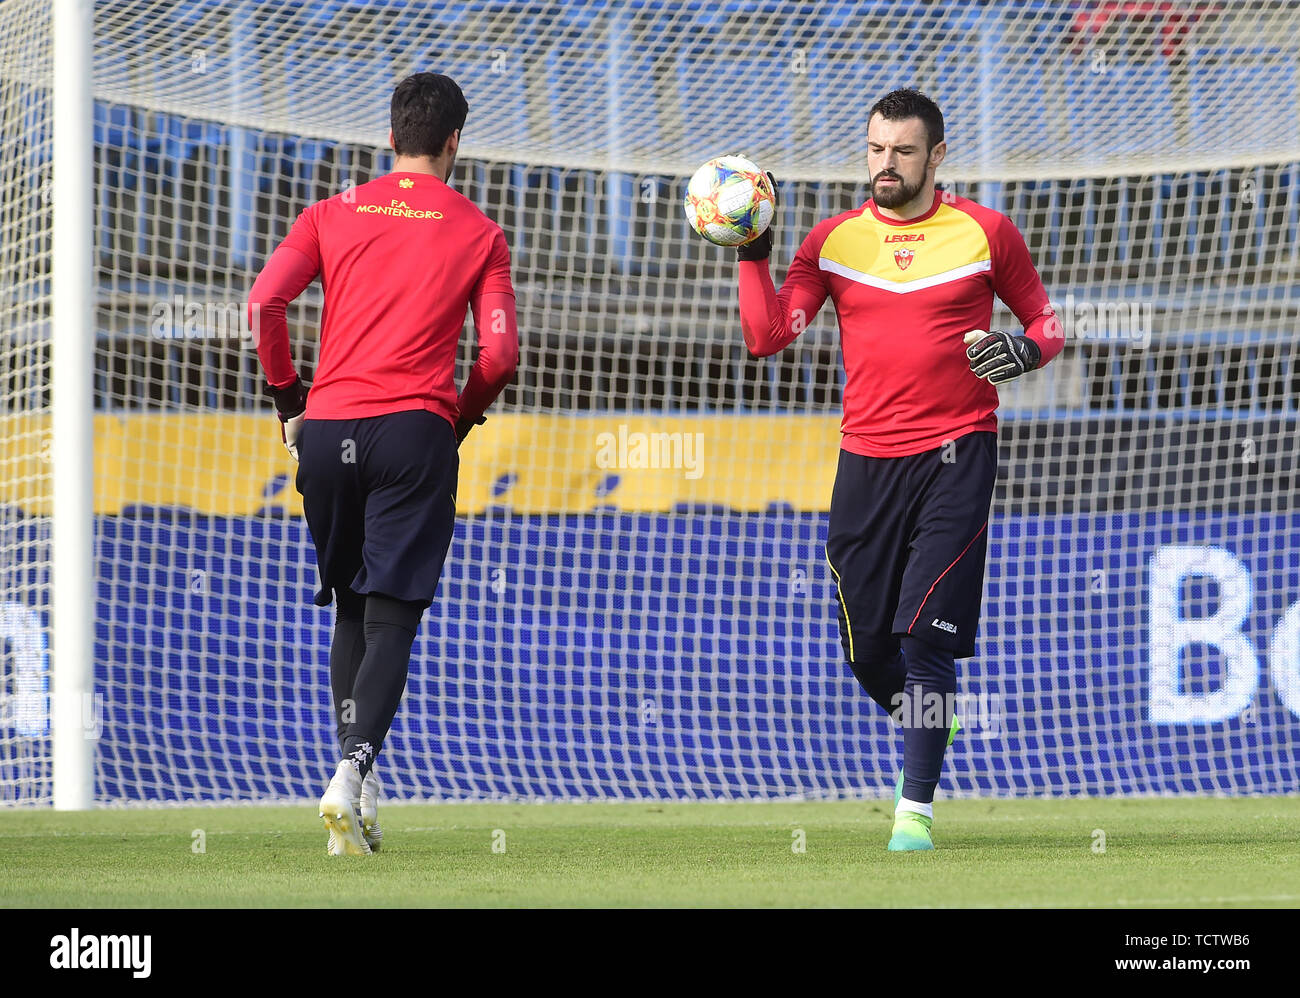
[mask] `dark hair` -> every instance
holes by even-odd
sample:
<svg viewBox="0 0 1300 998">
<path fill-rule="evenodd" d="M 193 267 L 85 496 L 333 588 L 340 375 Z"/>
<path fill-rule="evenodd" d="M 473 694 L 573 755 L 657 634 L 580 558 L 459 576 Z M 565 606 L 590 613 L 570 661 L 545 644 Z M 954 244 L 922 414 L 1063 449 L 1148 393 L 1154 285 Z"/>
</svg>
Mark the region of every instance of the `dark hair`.
<svg viewBox="0 0 1300 998">
<path fill-rule="evenodd" d="M 447 76 L 422 71 L 409 76 L 400 82 L 394 91 L 391 104 L 391 122 L 394 150 L 397 155 L 437 157 L 441 154 L 448 139 L 454 131 L 463 128 L 468 110 L 467 102 L 458 85 Z"/>
<path fill-rule="evenodd" d="M 912 118 L 920 118 L 926 127 L 928 143 L 928 151 L 944 139 L 944 122 L 942 113 L 937 105 L 929 98 L 916 89 L 910 88 L 901 88 L 890 92 L 876 102 L 872 107 L 868 115 L 868 122 L 877 114 L 890 121 L 897 121 Z"/>
</svg>

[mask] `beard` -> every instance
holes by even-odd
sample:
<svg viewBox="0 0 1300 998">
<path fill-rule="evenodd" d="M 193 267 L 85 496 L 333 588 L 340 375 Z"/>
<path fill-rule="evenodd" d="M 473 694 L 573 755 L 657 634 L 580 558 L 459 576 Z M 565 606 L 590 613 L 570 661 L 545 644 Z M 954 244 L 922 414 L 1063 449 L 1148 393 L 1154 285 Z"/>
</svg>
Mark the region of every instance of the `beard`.
<svg viewBox="0 0 1300 998">
<path fill-rule="evenodd" d="M 877 206 L 893 210 L 903 206 L 917 198 L 921 194 L 922 183 L 910 184 L 898 174 L 883 171 L 872 180 L 871 188 L 873 198 Z M 890 185 L 880 185 L 879 180 L 884 176 L 890 176 L 896 179 L 897 183 Z"/>
</svg>

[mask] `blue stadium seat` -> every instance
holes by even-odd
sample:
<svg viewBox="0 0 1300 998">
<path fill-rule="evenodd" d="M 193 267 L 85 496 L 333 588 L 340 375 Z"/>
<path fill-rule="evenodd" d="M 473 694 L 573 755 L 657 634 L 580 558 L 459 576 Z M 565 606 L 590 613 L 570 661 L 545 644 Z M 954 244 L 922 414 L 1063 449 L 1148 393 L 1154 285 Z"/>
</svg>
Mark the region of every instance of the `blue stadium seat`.
<svg viewBox="0 0 1300 998">
<path fill-rule="evenodd" d="M 1070 59 L 1062 63 L 1061 74 L 1064 87 L 1068 141 L 1076 148 L 1099 148 L 1102 141 L 1107 155 L 1124 154 L 1157 155 L 1164 150 L 1173 148 L 1176 136 L 1168 66 L 1162 59 L 1140 63 L 1108 63 L 1104 72 L 1093 72 L 1087 59 Z"/>
<path fill-rule="evenodd" d="M 867 114 L 872 104 L 889 91 L 898 87 L 915 85 L 917 81 L 915 60 L 905 53 L 879 53 L 880 58 L 846 50 L 841 40 L 816 44 L 809 52 L 808 66 L 811 100 L 812 129 L 814 136 L 848 136 L 860 153 L 858 160 L 865 172 Z M 855 95 L 853 100 L 843 100 L 845 94 Z"/>
<path fill-rule="evenodd" d="M 760 147 L 786 162 L 793 162 L 798 152 L 794 138 L 795 123 L 790 91 L 791 75 L 757 63 L 745 68 L 747 84 L 745 98 L 754 117 L 752 121 L 736 112 L 746 110 L 720 104 L 716 80 L 734 78 L 737 72 L 734 60 L 723 56 L 686 54 L 677 60 L 675 69 L 684 123 L 694 136 L 702 156 L 719 155 L 745 150 L 758 157 Z M 789 62 L 789 52 L 782 54 L 782 70 Z"/>
<path fill-rule="evenodd" d="M 662 153 L 666 142 L 679 136 L 664 136 L 661 131 L 665 125 L 676 128 L 676 108 L 660 108 L 656 80 L 670 60 L 677 47 L 680 19 L 660 18 L 653 22 L 637 21 L 634 42 L 630 27 L 619 48 L 618 57 L 609 70 L 608 77 L 612 83 L 619 120 L 610 124 L 618 129 L 619 146 L 625 154 L 641 158 L 654 158 Z M 627 9 L 642 9 L 651 6 L 646 0 L 634 0 Z"/>
<path fill-rule="evenodd" d="M 93 118 L 94 126 L 94 143 L 98 146 L 110 147 L 116 149 L 125 149 L 141 146 L 142 138 L 135 119 L 138 112 L 132 107 L 95 101 Z"/>
<path fill-rule="evenodd" d="M 607 150 L 613 158 L 649 158 L 661 151 L 660 114 L 652 78 L 652 59 L 645 52 L 631 51 L 614 65 L 606 59 L 585 58 L 569 49 L 561 48 L 547 54 L 545 60 L 546 92 L 536 96 L 543 101 L 551 120 L 552 137 L 562 141 L 568 136 L 576 148 L 591 149 L 603 158 Z"/>
<path fill-rule="evenodd" d="M 101 250 L 107 250 L 106 240 L 120 231 L 119 221 L 112 216 L 113 196 L 119 192 L 135 192 L 140 185 L 145 149 L 143 134 L 138 125 L 140 110 L 122 105 L 109 105 L 96 100 L 93 115 L 93 132 L 96 149 L 97 173 L 95 188 L 96 238 Z M 134 251 L 134 247 L 117 246 L 119 250 Z M 136 218 L 136 230 L 141 222 Z"/>
<path fill-rule="evenodd" d="M 563 142 L 567 136 L 582 147 L 606 148 L 610 129 L 609 66 L 608 61 L 582 58 L 567 47 L 547 52 L 545 59 L 546 91 L 545 102 L 550 114 L 552 138 Z"/>
<path fill-rule="evenodd" d="M 347 95 L 359 103 L 372 102 L 376 107 L 375 118 L 385 118 L 391 93 L 398 80 L 394 78 L 394 58 L 390 53 L 370 51 L 336 52 L 323 59 L 320 51 L 305 45 L 291 50 L 284 60 L 283 73 L 287 109 L 292 118 L 313 116 L 320 105 L 320 95 L 325 92 L 337 95 Z"/>
<path fill-rule="evenodd" d="M 490 148 L 503 144 L 525 144 L 530 137 L 525 88 L 525 77 L 518 64 L 521 53 L 484 44 L 471 46 L 451 45 L 427 50 L 418 61 L 420 70 L 447 75 L 456 81 L 466 96 L 470 109 L 464 137 L 476 148 Z"/>
<path fill-rule="evenodd" d="M 1214 149 L 1230 135 L 1237 142 L 1248 136 L 1252 143 L 1266 148 L 1292 141 L 1300 131 L 1300 88 L 1294 50 L 1271 50 L 1261 46 L 1257 53 L 1273 57 L 1268 62 L 1254 66 L 1244 64 L 1239 52 L 1205 48 L 1194 51 L 1189 60 L 1189 87 L 1191 94 L 1191 132 L 1193 147 L 1204 150 Z M 1269 136 L 1281 136 L 1281 141 L 1269 142 Z"/>
<path fill-rule="evenodd" d="M 174 197 L 178 195 L 185 164 L 198 158 L 204 147 L 224 145 L 224 130 L 215 125 L 161 112 L 150 112 L 96 101 L 94 108 L 94 136 L 104 183 L 98 188 L 100 223 L 107 232 L 110 193 L 114 191 L 148 192 L 152 196 Z M 151 226 L 146 212 L 140 212 L 135 215 L 136 230 L 132 238 L 145 240 Z M 205 189 L 215 192 L 213 185 L 204 185 Z M 120 231 L 120 218 L 115 228 Z"/>
<path fill-rule="evenodd" d="M 151 150 L 170 162 L 182 162 L 196 156 L 203 146 L 221 146 L 226 142 L 225 129 L 214 123 L 170 114 L 156 113 L 149 142 Z"/>
<path fill-rule="evenodd" d="M 1044 78 L 1025 76 L 1020 61 L 1012 62 L 1000 57 L 1004 51 L 995 39 L 982 57 L 977 38 L 971 37 L 960 42 L 949 43 L 936 52 L 930 65 L 934 83 L 924 88 L 943 110 L 950 155 L 964 164 L 975 165 L 979 162 L 985 111 L 998 123 L 998 131 L 989 138 L 996 157 L 1050 155 L 1057 146 L 1044 109 L 1048 101 Z M 1001 81 L 1013 77 L 1016 81 L 1014 87 L 1005 87 Z"/>
<path fill-rule="evenodd" d="M 820 34 L 849 32 L 865 17 L 875 14 L 883 14 L 893 17 L 898 17 L 897 10 L 902 4 L 883 2 L 879 0 L 840 0 L 818 7 L 820 16 L 817 27 Z M 833 46 L 840 42 L 831 42 Z"/>
</svg>

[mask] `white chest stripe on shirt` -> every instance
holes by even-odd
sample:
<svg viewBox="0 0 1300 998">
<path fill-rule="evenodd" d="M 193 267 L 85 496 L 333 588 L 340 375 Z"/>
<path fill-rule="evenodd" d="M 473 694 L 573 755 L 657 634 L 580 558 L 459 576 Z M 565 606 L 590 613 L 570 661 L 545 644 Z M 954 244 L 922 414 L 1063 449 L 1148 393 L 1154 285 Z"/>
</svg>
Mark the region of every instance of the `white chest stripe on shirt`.
<svg viewBox="0 0 1300 998">
<path fill-rule="evenodd" d="M 926 289 L 961 279 L 975 274 L 991 271 L 991 260 L 979 261 L 939 274 L 928 277 L 899 282 L 887 280 L 860 272 L 835 261 L 823 257 L 818 260 L 820 269 L 873 288 L 900 294 Z"/>
</svg>

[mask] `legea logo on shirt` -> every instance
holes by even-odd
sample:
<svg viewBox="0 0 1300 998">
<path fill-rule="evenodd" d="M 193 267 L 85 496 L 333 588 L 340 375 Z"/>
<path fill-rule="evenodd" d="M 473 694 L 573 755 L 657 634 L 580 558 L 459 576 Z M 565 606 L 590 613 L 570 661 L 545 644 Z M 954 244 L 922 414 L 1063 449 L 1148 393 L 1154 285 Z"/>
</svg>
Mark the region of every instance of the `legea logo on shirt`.
<svg viewBox="0 0 1300 998">
<path fill-rule="evenodd" d="M 906 270 L 915 259 L 915 250 L 908 248 L 902 247 L 892 251 L 895 261 L 900 270 Z M 924 241 L 925 237 L 923 233 L 893 233 L 885 236 L 883 240 L 885 244 L 904 242 L 919 242 Z"/>
</svg>

